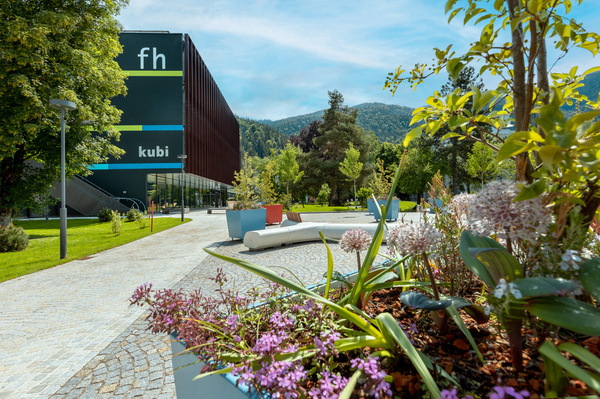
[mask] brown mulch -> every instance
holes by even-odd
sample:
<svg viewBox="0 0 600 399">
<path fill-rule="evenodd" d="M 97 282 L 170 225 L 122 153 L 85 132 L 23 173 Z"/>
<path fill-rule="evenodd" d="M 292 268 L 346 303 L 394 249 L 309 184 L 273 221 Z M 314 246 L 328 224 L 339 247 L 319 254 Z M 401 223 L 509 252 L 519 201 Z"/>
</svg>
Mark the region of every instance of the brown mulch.
<svg viewBox="0 0 600 399">
<path fill-rule="evenodd" d="M 491 321 L 484 324 L 478 324 L 464 312 L 459 311 L 486 362 L 482 364 L 466 338 L 450 318 L 446 334 L 441 334 L 427 311 L 410 308 L 399 301 L 400 289 L 390 289 L 377 291 L 365 308 L 367 314 L 375 315 L 386 311 L 396 318 L 415 346 L 430 358 L 432 362 L 442 367 L 460 383 L 459 396 L 469 393 L 486 399 L 495 385 L 514 387 L 517 391 L 526 390 L 531 394 L 530 399 L 542 398 L 545 391 L 544 378 L 544 362 L 537 351 L 538 341 L 532 329 L 523 328 L 524 346 L 524 370 L 518 371 L 512 367 L 507 339 L 505 335 L 500 333 L 500 326 Z M 388 358 L 383 365 L 394 380 L 395 396 L 405 398 L 422 397 L 424 391 L 420 377 L 407 358 L 394 358 L 393 363 Z M 562 337 L 562 339 L 580 344 L 595 354 L 600 354 L 599 337 L 575 337 Z M 571 381 L 567 392 L 569 396 L 594 395 L 593 391 L 588 389 L 582 381 Z M 440 376 L 434 377 L 440 389 L 453 389 L 450 385 L 444 386 L 446 379 Z"/>
</svg>

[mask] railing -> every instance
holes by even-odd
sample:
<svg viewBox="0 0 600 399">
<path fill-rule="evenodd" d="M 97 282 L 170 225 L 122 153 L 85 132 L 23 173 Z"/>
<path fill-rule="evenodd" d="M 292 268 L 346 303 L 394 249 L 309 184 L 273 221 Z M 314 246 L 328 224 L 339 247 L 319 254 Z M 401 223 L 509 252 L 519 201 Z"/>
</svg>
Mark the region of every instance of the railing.
<svg viewBox="0 0 600 399">
<path fill-rule="evenodd" d="M 106 190 L 90 181 L 79 175 L 76 175 L 76 177 L 108 196 L 112 199 L 120 202 L 124 200 L 125 201 L 130 201 L 133 205 L 129 207 L 132 208 L 135 206 L 135 208 L 142 211 L 146 211 L 146 207 L 144 202 L 136 198 L 128 197 L 116 197 Z M 125 205 L 127 204 L 122 204 Z"/>
</svg>

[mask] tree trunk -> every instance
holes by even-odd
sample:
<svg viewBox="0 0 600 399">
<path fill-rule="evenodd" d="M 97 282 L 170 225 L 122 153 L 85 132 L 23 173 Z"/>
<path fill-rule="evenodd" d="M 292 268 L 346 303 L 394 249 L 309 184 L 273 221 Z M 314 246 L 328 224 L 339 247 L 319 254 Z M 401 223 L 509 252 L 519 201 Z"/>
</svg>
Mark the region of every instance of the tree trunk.
<svg viewBox="0 0 600 399">
<path fill-rule="evenodd" d="M 0 208 L 0 227 L 6 227 L 11 223 L 12 217 L 12 209 L 10 208 Z"/>
<path fill-rule="evenodd" d="M 527 100 L 527 96 L 526 67 L 524 57 L 524 44 L 523 40 L 524 34 L 522 24 L 519 23 L 512 32 L 512 43 L 511 50 L 513 62 L 513 83 L 512 90 L 513 94 L 515 125 L 515 131 L 517 132 L 529 130 L 530 115 L 528 111 Z M 517 181 L 523 181 L 532 182 L 533 166 L 529 160 L 528 153 L 516 155 L 516 178 Z M 520 6 L 519 0 L 507 0 L 507 3 L 511 21 L 515 19 Z"/>
</svg>

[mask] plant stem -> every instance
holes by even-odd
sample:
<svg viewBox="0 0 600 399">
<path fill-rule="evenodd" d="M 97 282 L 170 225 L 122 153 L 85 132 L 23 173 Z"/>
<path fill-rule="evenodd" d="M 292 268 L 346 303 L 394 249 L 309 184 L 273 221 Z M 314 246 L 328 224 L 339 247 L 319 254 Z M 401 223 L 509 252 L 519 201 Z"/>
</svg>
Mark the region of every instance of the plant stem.
<svg viewBox="0 0 600 399">
<path fill-rule="evenodd" d="M 358 270 L 360 273 L 361 265 L 360 252 L 358 251 L 355 253 L 357 254 Z"/>
<path fill-rule="evenodd" d="M 439 302 L 439 294 L 438 290 L 428 258 L 425 252 L 423 252 L 422 255 L 424 263 L 428 273 L 431 284 L 433 295 L 435 300 Z M 438 311 L 431 311 L 432 318 L 433 318 L 441 333 L 445 333 L 447 324 L 447 316 L 445 310 Z"/>
</svg>

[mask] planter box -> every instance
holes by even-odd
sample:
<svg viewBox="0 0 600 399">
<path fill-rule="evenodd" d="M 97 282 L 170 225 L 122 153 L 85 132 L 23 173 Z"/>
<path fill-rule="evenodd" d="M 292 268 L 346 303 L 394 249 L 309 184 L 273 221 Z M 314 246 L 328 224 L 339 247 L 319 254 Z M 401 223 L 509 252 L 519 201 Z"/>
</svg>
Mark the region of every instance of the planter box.
<svg viewBox="0 0 600 399">
<path fill-rule="evenodd" d="M 393 199 L 391 202 L 390 207 L 387 211 L 386 216 L 386 220 L 396 220 L 398 219 L 400 203 L 399 199 Z M 376 210 L 374 212 L 374 216 L 377 221 L 381 220 L 380 219 L 380 214 L 381 213 Z M 385 205 L 386 201 L 378 201 L 378 205 L 381 206 L 381 205 Z"/>
<path fill-rule="evenodd" d="M 226 215 L 229 237 L 234 238 L 243 239 L 246 233 L 246 232 L 254 230 L 261 230 L 265 229 L 266 219 L 266 209 L 262 208 L 260 209 L 238 210 L 230 210 L 226 211 Z"/>
<path fill-rule="evenodd" d="M 372 199 L 368 198 L 367 201 L 367 209 L 369 214 L 374 214 L 376 211 L 376 207 L 375 203 Z"/>
<path fill-rule="evenodd" d="M 281 224 L 282 220 L 283 212 L 283 204 L 276 204 L 272 205 L 262 205 L 266 210 L 266 224 L 269 225 L 277 223 Z"/>
<path fill-rule="evenodd" d="M 205 363 L 204 362 L 194 363 L 198 361 L 197 356 L 188 352 L 181 354 L 185 349 L 185 344 L 177 340 L 177 334 L 172 332 L 171 336 L 172 362 L 176 391 L 176 397 L 179 399 L 197 398 L 208 399 L 242 399 L 249 398 L 251 399 L 270 398 L 270 395 L 263 394 L 261 397 L 253 388 L 248 395 L 248 386 L 240 383 L 236 388 L 237 378 L 229 374 L 207 376 L 193 382 L 193 378 L 200 374 L 200 372 Z"/>
</svg>

